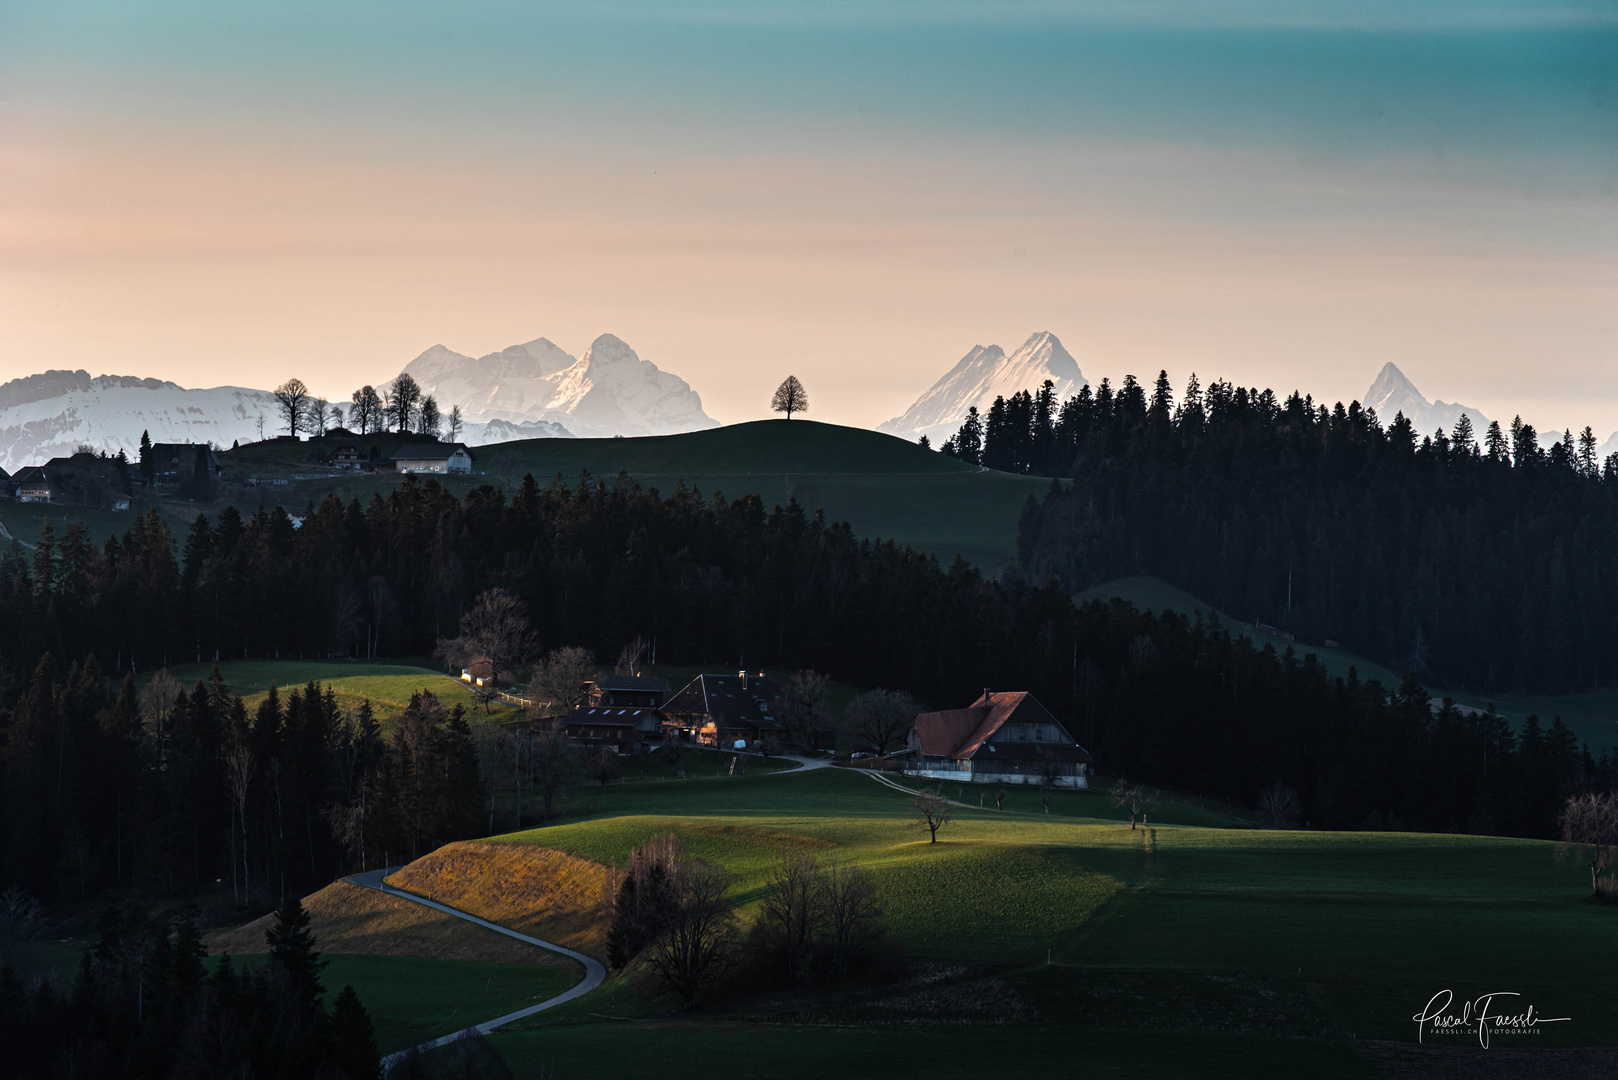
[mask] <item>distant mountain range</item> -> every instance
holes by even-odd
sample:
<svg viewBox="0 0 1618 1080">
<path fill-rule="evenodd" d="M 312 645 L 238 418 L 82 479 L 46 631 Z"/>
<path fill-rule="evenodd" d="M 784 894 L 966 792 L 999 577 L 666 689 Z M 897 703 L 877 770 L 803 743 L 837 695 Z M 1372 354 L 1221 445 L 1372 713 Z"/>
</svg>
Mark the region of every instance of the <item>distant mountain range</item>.
<svg viewBox="0 0 1618 1080">
<path fill-rule="evenodd" d="M 1481 440 L 1491 420 L 1472 407 L 1437 400 L 1429 402 L 1393 362 L 1387 362 L 1383 367 L 1360 403 L 1376 411 L 1378 417 L 1385 428 L 1400 413 L 1410 420 L 1418 436 L 1430 436 L 1440 429 L 1449 434 L 1463 413 L 1469 416 L 1477 438 Z"/>
<path fill-rule="evenodd" d="M 467 421 L 461 440 L 473 446 L 528 438 L 668 434 L 719 426 L 703 412 L 700 397 L 684 380 L 642 359 L 619 338 L 609 334 L 598 337 L 578 360 L 543 337 L 475 360 L 436 344 L 403 367 L 437 401 L 443 415 L 459 404 Z M 143 430 L 155 442 L 210 442 L 219 448 L 282 434 L 284 426 L 270 391 L 232 386 L 193 390 L 156 379 L 53 370 L 0 384 L 0 467 L 8 472 L 73 452 L 80 444 L 136 458 Z"/>
<path fill-rule="evenodd" d="M 631 347 L 612 334 L 602 334 L 577 360 L 547 339 L 540 338 L 474 359 L 437 344 L 407 364 L 401 374 L 408 374 L 436 400 L 442 413 L 459 404 L 468 423 L 553 423 L 580 437 L 598 437 L 671 434 L 716 427 L 718 423 L 704 413 L 699 395 L 684 380 L 639 357 Z"/>
<path fill-rule="evenodd" d="M 985 413 L 998 395 L 1008 397 L 1023 390 L 1035 391 L 1049 378 L 1059 400 L 1076 393 L 1087 383 L 1076 362 L 1052 332 L 1033 333 L 1010 357 L 997 345 L 975 346 L 900 416 L 880 424 L 877 430 L 912 440 L 925 434 L 935 447 L 958 431 L 971 406 Z"/>
</svg>

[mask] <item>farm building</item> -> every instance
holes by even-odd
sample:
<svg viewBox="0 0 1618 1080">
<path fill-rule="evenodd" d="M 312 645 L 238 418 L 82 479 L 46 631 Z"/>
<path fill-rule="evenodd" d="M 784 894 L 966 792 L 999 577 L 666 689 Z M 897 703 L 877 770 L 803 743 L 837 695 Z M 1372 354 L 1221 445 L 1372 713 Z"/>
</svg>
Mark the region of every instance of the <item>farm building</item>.
<svg viewBox="0 0 1618 1080">
<path fill-rule="evenodd" d="M 643 676 L 604 675 L 586 684 L 588 704 L 592 706 L 611 706 L 655 709 L 661 706 L 668 697 L 670 690 L 669 684 L 660 678 Z"/>
<path fill-rule="evenodd" d="M 761 672 L 754 674 L 739 670 L 734 676 L 703 674 L 669 699 L 662 709 L 667 737 L 725 749 L 752 750 L 762 738 L 794 742 L 802 738 L 790 731 L 785 712 L 786 696 L 782 686 Z M 814 750 L 833 746 L 836 732 L 828 728 L 813 732 Z"/>
<path fill-rule="evenodd" d="M 912 756 L 909 772 L 929 778 L 1000 784 L 1038 784 L 1044 782 L 1063 787 L 1087 787 L 1089 753 L 1075 742 L 1064 726 L 1031 694 L 1024 692 L 985 692 L 968 708 L 918 714 L 908 734 L 907 752 Z"/>
<path fill-rule="evenodd" d="M 655 709 L 583 706 L 565 716 L 561 722 L 563 732 L 589 749 L 606 748 L 620 754 L 630 754 L 644 751 L 661 742 L 663 737 L 662 717 Z"/>
<path fill-rule="evenodd" d="M 175 444 L 153 442 L 146 460 L 150 467 L 150 475 L 155 481 L 169 483 L 194 480 L 199 448 L 204 453 L 208 481 L 219 481 L 223 474 L 222 465 L 212 449 L 205 444 L 183 443 Z"/>
<path fill-rule="evenodd" d="M 460 443 L 420 443 L 404 445 L 390 460 L 397 471 L 407 473 L 421 473 L 470 474 L 473 457 L 469 449 Z"/>
</svg>

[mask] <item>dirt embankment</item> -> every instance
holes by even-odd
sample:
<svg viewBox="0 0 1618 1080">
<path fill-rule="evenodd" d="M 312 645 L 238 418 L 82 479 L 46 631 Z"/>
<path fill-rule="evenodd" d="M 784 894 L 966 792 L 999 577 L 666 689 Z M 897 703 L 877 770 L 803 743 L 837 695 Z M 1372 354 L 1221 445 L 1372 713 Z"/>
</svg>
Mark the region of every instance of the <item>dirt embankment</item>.
<svg viewBox="0 0 1618 1080">
<path fill-rule="evenodd" d="M 303 899 L 318 947 L 322 952 L 391 955 L 499 963 L 574 966 L 572 961 L 399 897 L 338 881 Z M 273 913 L 239 927 L 211 932 L 203 937 L 210 953 L 255 954 L 267 952 L 265 933 L 274 922 Z"/>
<path fill-rule="evenodd" d="M 601 958 L 609 919 L 606 899 L 609 869 L 594 862 L 551 849 L 528 845 L 465 842 L 449 844 L 393 873 L 386 883 L 528 934 Z"/>
</svg>

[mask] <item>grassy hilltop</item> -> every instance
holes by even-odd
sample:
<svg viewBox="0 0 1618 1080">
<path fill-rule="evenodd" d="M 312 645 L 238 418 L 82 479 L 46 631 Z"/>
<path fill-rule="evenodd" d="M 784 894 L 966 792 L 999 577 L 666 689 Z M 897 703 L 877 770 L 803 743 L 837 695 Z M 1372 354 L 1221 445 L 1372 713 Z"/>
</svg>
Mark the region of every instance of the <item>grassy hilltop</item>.
<svg viewBox="0 0 1618 1080">
<path fill-rule="evenodd" d="M 547 879 L 529 875 L 533 898 L 466 884 L 519 880 L 500 867 L 530 864 L 535 847 L 572 867 L 623 865 L 637 843 L 672 830 L 692 853 L 722 864 L 737 876 L 733 894 L 745 923 L 755 917 L 770 866 L 782 848 L 834 852 L 874 874 L 889 934 L 907 950 L 917 973 L 904 982 L 840 995 L 815 992 L 717 1000 L 689 1015 L 652 995 L 634 969 L 580 1000 L 497 1033 L 491 1041 L 522 1076 L 545 1061 L 566 1075 L 635 1076 L 703 1077 L 717 1066 L 737 1077 L 812 1077 L 876 1067 L 886 1076 L 963 1078 L 992 1074 L 1368 1077 L 1382 1075 L 1365 1040 L 1414 1041 L 1412 1017 L 1441 988 L 1468 997 L 1504 988 L 1544 1015 L 1575 1019 L 1540 1029 L 1534 1048 L 1618 1043 L 1617 1000 L 1605 968 L 1618 932 L 1610 911 L 1586 902 L 1587 873 L 1556 859 L 1550 843 L 1474 836 L 1257 830 L 1211 811 L 1167 804 L 1153 811 L 1150 827 L 1132 831 L 1099 793 L 1059 792 L 1047 817 L 1035 792 L 1013 790 L 1003 812 L 976 809 L 973 789 L 943 789 L 967 804 L 932 846 L 913 824 L 908 797 L 857 773 L 823 771 L 626 786 L 608 792 L 592 810 L 422 862 L 396 881 L 545 936 Z M 576 907 L 555 928 L 557 938 L 582 942 Z M 587 892 L 573 869 L 556 886 Z M 436 882 L 436 868 L 454 863 L 456 872 Z M 1484 1052 L 1457 1038 L 1454 1053 Z"/>
<path fill-rule="evenodd" d="M 802 420 L 766 420 L 677 435 L 602 439 L 531 439 L 474 448 L 476 476 L 441 480 L 457 493 L 488 482 L 511 489 L 529 472 L 543 483 L 558 475 L 571 485 L 584 473 L 609 482 L 621 472 L 667 494 L 680 479 L 709 497 L 717 491 L 730 499 L 757 492 L 769 507 L 795 497 L 809 512 L 823 508 L 829 520 L 847 520 L 861 537 L 894 539 L 951 561 L 958 552 L 987 572 L 998 572 L 1014 555 L 1018 515 L 1026 498 L 1047 491 L 1050 480 L 983 470 L 897 438 L 868 430 Z M 399 476 L 362 476 L 304 481 L 275 495 L 291 506 L 334 492 L 346 500 L 393 489 Z M 271 458 L 300 460 L 316 447 L 315 442 L 251 444 L 224 455 L 231 468 L 250 469 Z M 384 457 L 392 453 L 395 436 L 392 441 L 361 439 L 363 447 L 375 441 Z"/>
</svg>

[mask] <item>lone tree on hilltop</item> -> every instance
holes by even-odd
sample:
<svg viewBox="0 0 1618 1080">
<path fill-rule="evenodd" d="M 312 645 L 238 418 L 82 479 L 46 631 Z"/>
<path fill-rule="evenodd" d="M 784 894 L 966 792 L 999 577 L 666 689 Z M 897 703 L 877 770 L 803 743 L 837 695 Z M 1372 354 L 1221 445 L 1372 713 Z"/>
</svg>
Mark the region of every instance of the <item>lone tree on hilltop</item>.
<svg viewBox="0 0 1618 1080">
<path fill-rule="evenodd" d="M 302 425 L 309 396 L 308 387 L 299 378 L 293 378 L 286 381 L 273 392 L 283 416 L 283 422 L 287 425 L 288 435 L 296 436 Z"/>
<path fill-rule="evenodd" d="M 917 793 L 913 801 L 912 805 L 918 816 L 915 825 L 927 827 L 930 831 L 931 843 L 936 843 L 936 836 L 938 829 L 950 822 L 953 816 L 953 805 L 938 792 L 929 792 L 924 790 Z"/>
<path fill-rule="evenodd" d="M 1299 800 L 1297 792 L 1277 781 L 1264 790 L 1261 794 L 1259 804 L 1261 810 L 1274 826 L 1278 828 L 1294 824 L 1299 814 Z"/>
<path fill-rule="evenodd" d="M 793 412 L 806 412 L 809 406 L 807 394 L 802 384 L 795 376 L 789 375 L 777 389 L 774 394 L 771 405 L 773 411 L 785 414 L 790 421 Z"/>
</svg>

